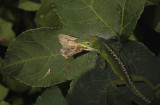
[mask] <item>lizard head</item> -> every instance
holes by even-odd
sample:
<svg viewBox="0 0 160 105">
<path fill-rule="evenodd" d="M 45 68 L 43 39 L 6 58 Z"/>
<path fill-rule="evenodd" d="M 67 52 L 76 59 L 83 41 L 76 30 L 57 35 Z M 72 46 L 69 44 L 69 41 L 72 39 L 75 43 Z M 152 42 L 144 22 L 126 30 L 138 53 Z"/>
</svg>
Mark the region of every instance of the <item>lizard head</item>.
<svg viewBox="0 0 160 105">
<path fill-rule="evenodd" d="M 90 51 L 98 51 L 97 44 L 98 40 L 100 40 L 100 38 L 95 36 L 86 36 L 79 38 L 76 40 L 75 40 L 77 44 L 83 47 L 85 47 L 85 49 L 83 50 Z"/>
</svg>

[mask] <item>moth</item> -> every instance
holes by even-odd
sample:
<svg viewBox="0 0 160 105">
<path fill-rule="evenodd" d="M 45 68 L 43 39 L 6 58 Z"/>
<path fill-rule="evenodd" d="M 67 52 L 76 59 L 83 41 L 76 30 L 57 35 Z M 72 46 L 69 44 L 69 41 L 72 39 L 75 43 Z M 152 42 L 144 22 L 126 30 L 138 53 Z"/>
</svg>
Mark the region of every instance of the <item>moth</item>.
<svg viewBox="0 0 160 105">
<path fill-rule="evenodd" d="M 62 49 L 60 51 L 63 57 L 64 56 L 67 60 L 69 56 L 72 56 L 80 52 L 86 48 L 83 47 L 78 45 L 75 41 L 77 38 L 67 35 L 63 34 L 59 34 L 58 37 L 59 41 L 62 46 Z"/>
</svg>

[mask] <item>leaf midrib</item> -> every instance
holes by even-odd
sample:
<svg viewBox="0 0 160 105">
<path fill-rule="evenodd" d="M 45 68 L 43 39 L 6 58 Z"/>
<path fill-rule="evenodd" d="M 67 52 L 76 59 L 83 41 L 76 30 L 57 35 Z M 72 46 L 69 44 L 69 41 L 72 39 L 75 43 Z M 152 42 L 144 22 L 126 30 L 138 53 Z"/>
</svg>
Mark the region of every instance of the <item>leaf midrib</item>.
<svg viewBox="0 0 160 105">
<path fill-rule="evenodd" d="M 90 5 L 83 0 L 80 1 L 83 2 L 86 6 L 87 4 L 87 7 L 91 9 L 96 16 L 97 16 L 99 20 L 103 22 L 106 26 L 107 27 L 113 32 L 116 37 L 120 40 L 120 38 L 114 30 L 110 27 L 108 23 L 104 21 L 94 9 L 93 6 L 93 0 L 91 0 L 91 5 Z"/>
<path fill-rule="evenodd" d="M 55 56 L 62 55 L 59 53 L 55 54 L 53 54 L 49 56 L 45 56 L 37 57 L 32 58 L 19 61 L 15 63 L 13 63 L 3 67 L 2 69 L 4 69 L 8 67 L 16 65 L 22 63 L 27 62 L 33 60 L 45 58 L 49 58 Z"/>
</svg>

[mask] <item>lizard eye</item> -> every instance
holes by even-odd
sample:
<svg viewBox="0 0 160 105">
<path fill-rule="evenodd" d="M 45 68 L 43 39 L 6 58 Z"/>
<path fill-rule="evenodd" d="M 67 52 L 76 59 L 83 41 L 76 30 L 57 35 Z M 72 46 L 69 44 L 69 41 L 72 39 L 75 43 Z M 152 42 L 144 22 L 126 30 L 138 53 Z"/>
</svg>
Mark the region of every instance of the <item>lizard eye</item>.
<svg viewBox="0 0 160 105">
<path fill-rule="evenodd" d="M 86 45 L 90 45 L 89 41 L 88 43 L 87 41 Z"/>
</svg>

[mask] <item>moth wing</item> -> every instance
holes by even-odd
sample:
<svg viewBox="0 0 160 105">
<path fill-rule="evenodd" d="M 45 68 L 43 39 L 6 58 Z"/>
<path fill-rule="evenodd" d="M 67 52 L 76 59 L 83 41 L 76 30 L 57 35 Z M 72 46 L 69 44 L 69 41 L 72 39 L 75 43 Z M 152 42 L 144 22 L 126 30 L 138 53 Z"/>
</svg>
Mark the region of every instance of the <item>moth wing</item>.
<svg viewBox="0 0 160 105">
<path fill-rule="evenodd" d="M 59 34 L 58 37 L 60 42 L 62 46 L 62 47 L 73 46 L 77 46 L 77 43 L 76 45 L 75 41 L 77 38 L 69 36 L 70 35 Z"/>
<path fill-rule="evenodd" d="M 59 34 L 58 37 L 59 39 L 64 38 L 71 40 L 76 40 L 78 38 L 67 35 L 63 34 Z"/>
<path fill-rule="evenodd" d="M 63 56 L 67 59 L 69 56 L 73 56 L 73 55 L 78 53 L 82 51 L 83 49 L 84 51 L 84 47 L 78 46 L 76 42 L 74 41 L 78 38 L 76 38 L 68 35 L 60 34 L 58 36 L 60 42 L 62 46 L 63 47 L 60 51 L 62 55 Z"/>
<path fill-rule="evenodd" d="M 72 48 L 74 47 L 70 48 L 72 47 L 63 47 L 60 51 L 61 53 L 66 59 L 70 56 L 74 55 L 75 53 L 76 47 Z"/>
</svg>

